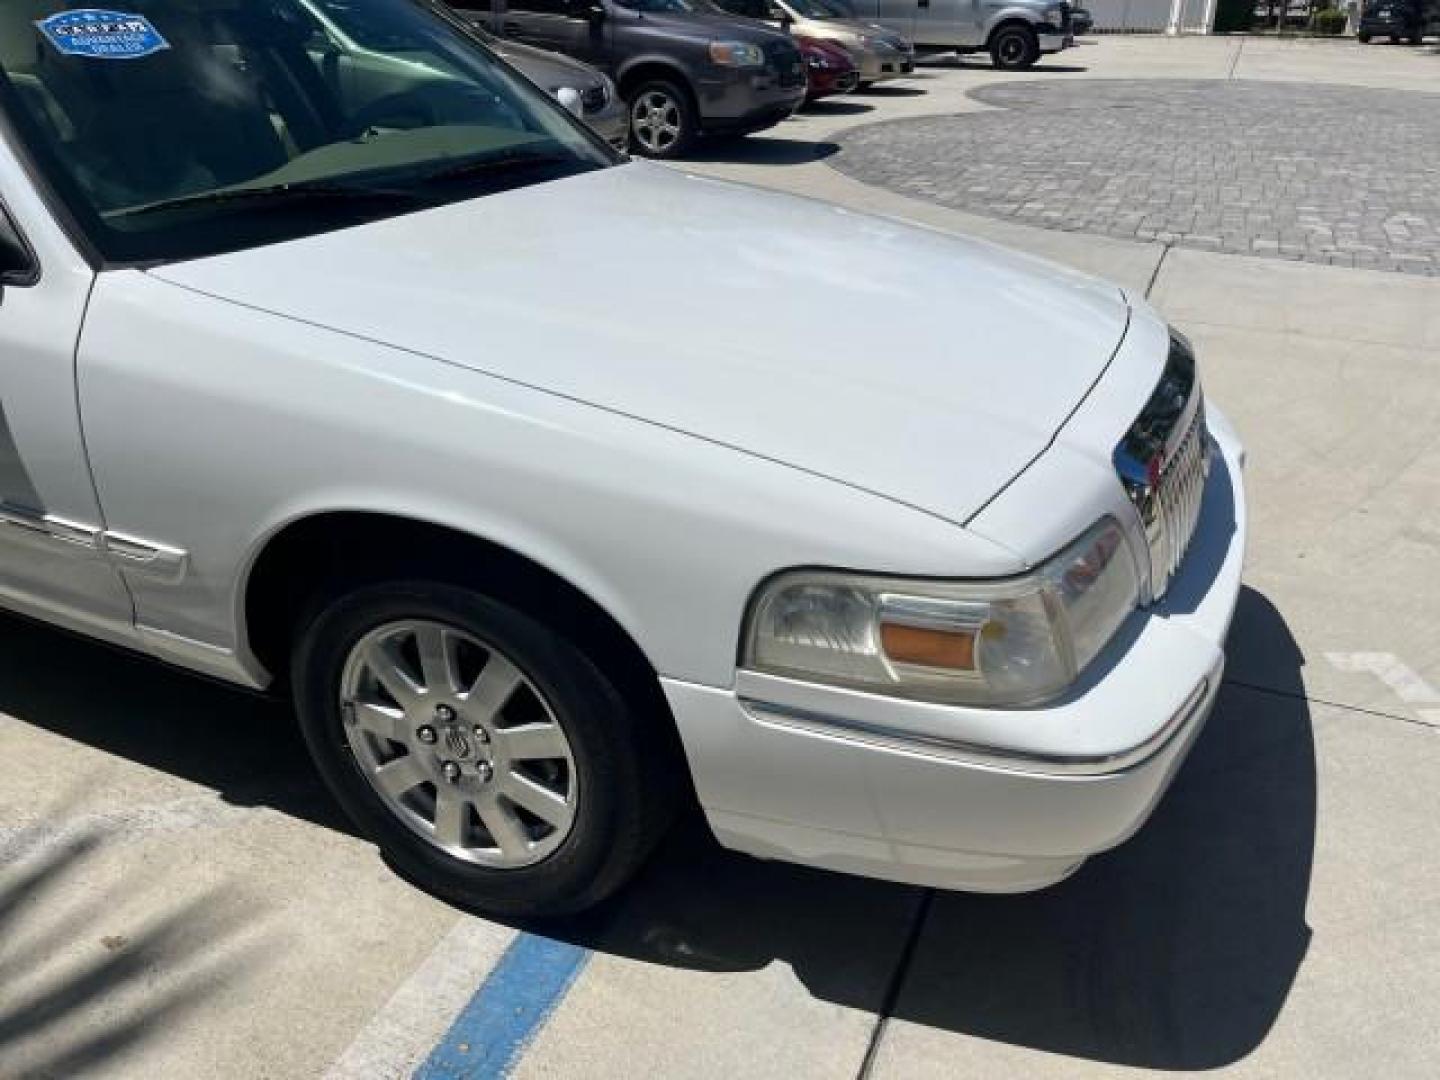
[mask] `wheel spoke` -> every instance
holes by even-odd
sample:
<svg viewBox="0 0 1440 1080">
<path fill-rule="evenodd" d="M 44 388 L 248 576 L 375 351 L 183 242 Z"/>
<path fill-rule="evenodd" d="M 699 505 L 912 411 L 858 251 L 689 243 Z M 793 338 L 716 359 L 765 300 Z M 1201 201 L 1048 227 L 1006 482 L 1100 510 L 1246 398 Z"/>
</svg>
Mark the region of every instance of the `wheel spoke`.
<svg viewBox="0 0 1440 1080">
<path fill-rule="evenodd" d="M 437 791 L 434 826 L 436 839 L 441 843 L 450 847 L 464 847 L 465 829 L 468 803 L 459 793 L 450 788 L 440 787 Z"/>
<path fill-rule="evenodd" d="M 387 641 L 375 640 L 364 647 L 363 662 L 375 678 L 403 709 L 414 705 L 422 693 L 422 688 L 418 686 L 404 669 L 392 645 Z"/>
<path fill-rule="evenodd" d="M 492 652 L 466 698 L 465 708 L 467 716 L 472 722 L 488 722 L 494 719 L 504 708 L 522 680 L 522 676 L 512 663 L 496 652 Z"/>
<path fill-rule="evenodd" d="M 392 798 L 397 798 L 430 778 L 427 772 L 413 754 L 407 754 L 378 768 L 373 775 L 374 781 L 378 789 Z"/>
<path fill-rule="evenodd" d="M 496 845 L 505 856 L 515 858 L 523 856 L 529 846 L 529 839 L 522 824 L 513 811 L 493 797 L 477 803 L 477 811 L 482 822 L 491 835 Z"/>
<path fill-rule="evenodd" d="M 511 770 L 501 782 L 500 790 L 508 799 L 547 823 L 558 828 L 570 820 L 570 809 L 562 796 Z"/>
<path fill-rule="evenodd" d="M 564 758 L 566 753 L 567 744 L 559 725 L 552 723 L 537 723 L 496 730 L 495 738 L 503 753 L 513 760 L 534 760 Z"/>
<path fill-rule="evenodd" d="M 387 707 L 366 703 L 355 702 L 351 706 L 354 721 L 357 726 L 379 737 L 396 742 L 405 743 L 409 734 L 402 712 Z"/>
<path fill-rule="evenodd" d="M 424 624 L 415 631 L 416 646 L 420 661 L 423 680 L 427 691 L 433 693 L 443 693 L 454 692 L 460 689 L 456 684 L 455 667 L 452 649 L 453 642 L 443 628 L 434 624 Z"/>
</svg>

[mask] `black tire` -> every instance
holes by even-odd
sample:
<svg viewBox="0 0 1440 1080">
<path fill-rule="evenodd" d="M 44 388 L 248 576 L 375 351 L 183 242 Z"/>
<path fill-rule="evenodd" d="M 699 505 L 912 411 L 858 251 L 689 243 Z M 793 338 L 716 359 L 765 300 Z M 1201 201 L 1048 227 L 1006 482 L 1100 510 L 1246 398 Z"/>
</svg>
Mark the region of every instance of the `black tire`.
<svg viewBox="0 0 1440 1080">
<path fill-rule="evenodd" d="M 365 836 L 375 841 L 394 869 L 423 889 L 468 909 L 501 916 L 549 917 L 576 912 L 598 903 L 623 885 L 639 867 L 669 824 L 675 803 L 677 763 L 668 760 L 670 742 L 653 728 L 661 721 L 635 711 L 584 652 L 525 613 L 472 590 L 434 581 L 406 581 L 358 587 L 331 600 L 302 629 L 295 644 L 292 669 L 295 702 L 305 740 L 328 787 Z M 579 792 L 570 831 L 552 853 L 534 864 L 504 869 L 480 866 L 452 855 L 416 833 L 383 801 L 365 775 L 347 736 L 341 705 L 341 679 L 352 648 L 375 629 L 405 619 L 443 623 L 502 649 L 548 704 L 569 743 Z"/>
<path fill-rule="evenodd" d="M 1423 40 L 1421 35 L 1411 35 L 1408 40 L 1408 42 L 1412 47 L 1417 47 L 1421 45 Z"/>
<path fill-rule="evenodd" d="M 1371 40 L 1371 34 L 1368 32 L 1362 31 L 1357 34 L 1357 39 L 1360 44 L 1368 44 Z"/>
<path fill-rule="evenodd" d="M 660 160 L 669 160 L 682 157 L 690 150 L 699 134 L 698 116 L 691 95 L 684 86 L 670 80 L 652 80 L 639 85 L 626 101 L 629 118 L 629 139 L 632 150 L 639 155 Z M 645 120 L 638 115 L 642 109 L 647 111 Z"/>
<path fill-rule="evenodd" d="M 872 80 L 870 81 L 862 81 L 857 83 L 855 89 L 862 92 L 870 90 L 876 83 Z"/>
<path fill-rule="evenodd" d="M 997 69 L 1010 71 L 1030 69 L 1038 60 L 1040 55 L 1039 39 L 1032 29 L 1022 24 L 1012 23 L 1000 27 L 991 37 L 989 48 L 993 66 Z"/>
</svg>

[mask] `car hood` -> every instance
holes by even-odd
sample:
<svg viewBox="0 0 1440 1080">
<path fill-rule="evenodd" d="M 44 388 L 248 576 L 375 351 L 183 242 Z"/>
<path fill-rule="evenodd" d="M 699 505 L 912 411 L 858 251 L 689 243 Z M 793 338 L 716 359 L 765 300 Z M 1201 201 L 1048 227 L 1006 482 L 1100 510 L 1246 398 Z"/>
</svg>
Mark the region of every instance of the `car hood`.
<svg viewBox="0 0 1440 1080">
<path fill-rule="evenodd" d="M 738 41 L 762 45 L 778 40 L 788 40 L 788 34 L 764 22 L 718 12 L 692 12 L 688 13 L 646 12 L 638 25 L 657 35 L 663 32 L 667 36 L 701 41 L 720 40 Z"/>
<path fill-rule="evenodd" d="M 590 66 L 563 55 L 532 47 L 511 40 L 489 38 L 486 42 L 494 52 L 516 67 L 533 82 L 552 92 L 565 85 L 581 91 L 602 83 L 601 73 Z"/>
<path fill-rule="evenodd" d="M 993 246 L 828 205 L 637 162 L 318 236 L 148 270 L 161 279 L 224 299 L 391 345 L 696 436 L 870 491 L 962 524 L 1039 455 L 1104 370 L 1124 334 L 1129 309 L 1119 289 Z"/>
</svg>

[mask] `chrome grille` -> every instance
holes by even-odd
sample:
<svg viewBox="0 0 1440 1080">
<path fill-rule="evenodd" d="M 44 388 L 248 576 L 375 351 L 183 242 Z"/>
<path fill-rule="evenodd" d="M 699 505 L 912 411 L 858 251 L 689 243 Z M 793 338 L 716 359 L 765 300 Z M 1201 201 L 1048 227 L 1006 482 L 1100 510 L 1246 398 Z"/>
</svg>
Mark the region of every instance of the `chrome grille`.
<svg viewBox="0 0 1440 1080">
<path fill-rule="evenodd" d="M 1115 450 L 1114 464 L 1140 517 L 1146 535 L 1150 557 L 1150 600 L 1161 598 L 1184 559 L 1199 520 L 1210 463 L 1210 440 L 1205 422 L 1203 395 L 1196 377 L 1193 352 L 1183 336 L 1173 333 L 1165 371 L 1141 414 Z"/>
</svg>

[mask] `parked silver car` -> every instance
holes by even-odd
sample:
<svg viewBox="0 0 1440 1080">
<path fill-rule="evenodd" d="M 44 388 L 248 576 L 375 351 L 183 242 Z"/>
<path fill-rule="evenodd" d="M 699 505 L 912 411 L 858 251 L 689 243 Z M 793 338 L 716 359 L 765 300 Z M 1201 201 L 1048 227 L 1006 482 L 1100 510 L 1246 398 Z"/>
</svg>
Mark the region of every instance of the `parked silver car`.
<svg viewBox="0 0 1440 1080">
<path fill-rule="evenodd" d="M 1043 54 L 1057 52 L 1074 44 L 1069 4 L 1061 0 L 924 0 L 826 0 L 853 7 L 858 19 L 871 20 L 908 37 L 922 51 L 989 52 L 995 67 L 1005 70 L 1029 69 Z"/>
<path fill-rule="evenodd" d="M 796 36 L 825 40 L 842 46 L 853 58 L 862 88 L 880 81 L 902 77 L 913 72 L 915 52 L 913 44 L 902 34 L 873 22 L 857 19 L 845 0 L 713 0 L 716 4 L 728 13 L 764 21 L 784 27 Z"/>
</svg>

